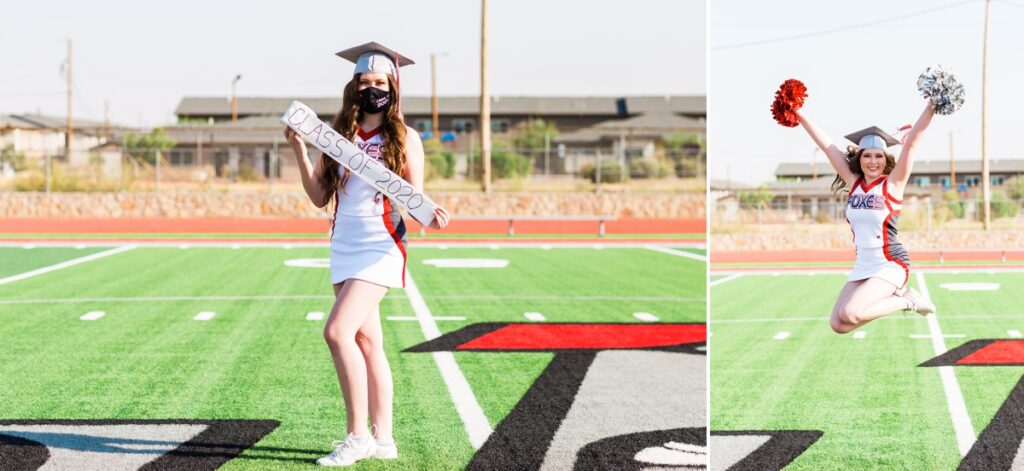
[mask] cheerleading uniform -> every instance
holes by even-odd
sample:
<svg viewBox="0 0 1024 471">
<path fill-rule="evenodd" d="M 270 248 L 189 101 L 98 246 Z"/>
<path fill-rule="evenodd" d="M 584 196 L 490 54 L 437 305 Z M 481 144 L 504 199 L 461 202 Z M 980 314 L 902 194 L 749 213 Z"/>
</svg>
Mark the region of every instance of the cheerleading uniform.
<svg viewBox="0 0 1024 471">
<path fill-rule="evenodd" d="M 350 176 L 344 187 L 338 190 L 336 208 L 331 230 L 331 249 L 330 264 L 332 284 L 337 284 L 349 279 L 359 279 L 388 287 L 404 287 L 407 251 L 406 228 L 398 207 L 389 199 L 361 178 Z M 369 132 L 359 131 L 352 142 L 361 148 L 369 157 L 383 161 L 383 140 L 379 128 Z M 344 175 L 345 168 L 338 168 L 339 175 Z"/>
<path fill-rule="evenodd" d="M 851 228 L 856 249 L 856 263 L 848 278 L 848 282 L 870 278 L 879 278 L 889 282 L 901 289 L 905 285 L 909 277 L 909 255 L 897 238 L 897 224 L 902 202 L 887 192 L 887 176 L 883 176 L 867 185 L 862 177 L 855 182 L 849 194 L 846 210 L 846 216 Z"/>
</svg>

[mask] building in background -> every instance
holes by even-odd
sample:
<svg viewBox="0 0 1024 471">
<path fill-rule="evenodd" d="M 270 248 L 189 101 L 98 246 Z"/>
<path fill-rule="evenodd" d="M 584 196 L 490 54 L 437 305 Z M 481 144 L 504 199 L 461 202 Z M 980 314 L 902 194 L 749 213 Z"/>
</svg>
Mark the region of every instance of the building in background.
<svg viewBox="0 0 1024 471">
<path fill-rule="evenodd" d="M 634 160 L 667 160 L 688 158 L 685 173 L 702 174 L 706 111 L 706 101 L 704 96 L 564 97 L 495 97 L 491 105 L 495 149 L 504 148 L 533 158 L 534 173 L 574 174 L 587 165 L 593 166 L 599 158 L 627 165 Z M 273 174 L 287 178 L 297 178 L 294 158 L 284 140 L 279 117 L 294 99 L 309 105 L 323 121 L 331 121 L 340 107 L 339 98 L 267 98 L 239 97 L 238 102 L 238 120 L 232 123 L 230 101 L 224 97 L 184 97 L 175 111 L 178 124 L 164 129 L 178 144 L 167 154 L 171 165 L 211 165 L 218 176 L 250 172 L 265 176 Z M 472 172 L 469 161 L 479 147 L 479 101 L 477 97 L 439 97 L 439 132 L 444 150 L 453 153 L 459 173 Z M 430 97 L 403 97 L 402 108 L 407 124 L 419 131 L 424 138 L 432 137 Z M 516 148 L 517 136 L 540 119 L 555 130 L 548 139 L 541 139 L 532 149 Z"/>
</svg>

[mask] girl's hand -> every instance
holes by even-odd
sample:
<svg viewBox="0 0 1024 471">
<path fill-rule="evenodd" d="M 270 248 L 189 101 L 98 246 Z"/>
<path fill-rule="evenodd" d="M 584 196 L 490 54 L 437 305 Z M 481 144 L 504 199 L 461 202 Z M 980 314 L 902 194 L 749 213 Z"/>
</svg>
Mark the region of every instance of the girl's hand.
<svg viewBox="0 0 1024 471">
<path fill-rule="evenodd" d="M 434 218 L 428 227 L 439 230 L 444 228 L 448 225 L 449 221 L 449 215 L 446 210 L 442 207 L 437 207 L 434 212 Z"/>
<path fill-rule="evenodd" d="M 306 146 L 304 140 L 298 134 L 298 133 L 289 127 L 286 127 L 284 131 L 284 135 L 287 141 L 292 148 L 296 155 L 305 155 L 306 151 Z"/>
</svg>

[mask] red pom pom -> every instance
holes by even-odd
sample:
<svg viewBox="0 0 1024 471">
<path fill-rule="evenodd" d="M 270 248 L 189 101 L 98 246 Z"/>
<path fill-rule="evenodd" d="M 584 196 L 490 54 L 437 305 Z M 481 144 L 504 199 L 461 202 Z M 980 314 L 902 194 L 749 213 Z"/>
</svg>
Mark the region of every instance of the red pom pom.
<svg viewBox="0 0 1024 471">
<path fill-rule="evenodd" d="M 795 79 L 788 79 L 783 83 L 775 94 L 775 98 L 772 105 L 772 114 L 774 119 L 780 124 L 787 127 L 796 127 L 799 123 L 798 119 L 795 112 L 802 107 L 807 96 L 807 88 L 803 83 Z"/>
</svg>

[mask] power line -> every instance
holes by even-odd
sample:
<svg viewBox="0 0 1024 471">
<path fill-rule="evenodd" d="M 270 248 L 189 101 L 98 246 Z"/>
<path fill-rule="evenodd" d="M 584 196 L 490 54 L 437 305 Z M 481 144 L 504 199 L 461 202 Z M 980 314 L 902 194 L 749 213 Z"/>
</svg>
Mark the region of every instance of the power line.
<svg viewBox="0 0 1024 471">
<path fill-rule="evenodd" d="M 977 0 L 967 0 L 958 2 L 920 11 L 858 24 L 850 25 L 819 31 L 755 41 L 734 44 L 710 48 L 713 50 L 725 50 L 756 46 L 812 37 L 838 33 L 856 29 L 871 27 L 900 20 L 919 16 L 935 12 L 953 8 L 970 3 L 975 3 Z"/>
<path fill-rule="evenodd" d="M 1001 3 L 1019 8 L 1024 8 L 1024 4 L 1010 0 L 997 0 Z"/>
</svg>

